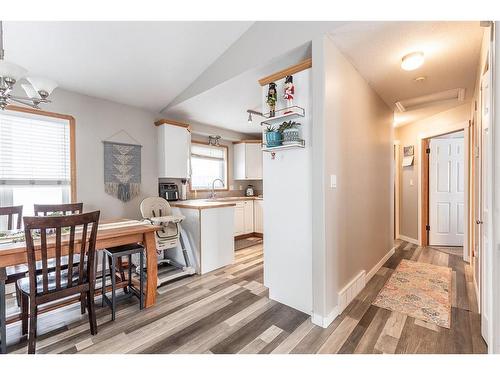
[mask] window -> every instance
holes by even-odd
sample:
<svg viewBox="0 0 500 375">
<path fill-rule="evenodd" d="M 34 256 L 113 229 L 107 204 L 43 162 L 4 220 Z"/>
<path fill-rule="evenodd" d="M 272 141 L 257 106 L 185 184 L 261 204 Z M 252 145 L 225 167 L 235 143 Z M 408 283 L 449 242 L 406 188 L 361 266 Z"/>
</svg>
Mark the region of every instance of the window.
<svg viewBox="0 0 500 375">
<path fill-rule="evenodd" d="M 72 162 L 71 138 L 73 137 L 74 125 L 72 118 L 63 116 L 54 117 L 50 116 L 44 116 L 23 111 L 7 111 L 0 111 L 0 206 L 23 205 L 23 216 L 33 215 L 33 204 L 57 204 L 70 202 L 74 193 L 74 182 L 71 178 L 74 166 Z M 6 223 L 0 221 L 0 231 Z"/>
<path fill-rule="evenodd" d="M 224 182 L 223 187 L 220 182 L 215 182 L 215 190 L 228 190 L 228 179 L 227 172 L 228 168 L 227 158 L 228 150 L 227 146 L 209 146 L 205 144 L 197 143 L 192 143 L 191 148 L 191 177 L 190 184 L 191 190 L 208 190 L 212 188 L 212 183 L 215 179 L 219 179 Z"/>
</svg>

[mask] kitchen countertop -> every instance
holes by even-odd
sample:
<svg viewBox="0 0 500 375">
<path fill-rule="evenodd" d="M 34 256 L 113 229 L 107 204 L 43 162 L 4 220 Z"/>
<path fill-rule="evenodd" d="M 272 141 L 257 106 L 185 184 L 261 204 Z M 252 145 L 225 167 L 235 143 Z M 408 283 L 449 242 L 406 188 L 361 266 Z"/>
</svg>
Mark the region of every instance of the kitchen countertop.
<svg viewBox="0 0 500 375">
<path fill-rule="evenodd" d="M 227 207 L 236 206 L 236 201 L 251 200 L 261 200 L 264 198 L 256 196 L 250 197 L 224 197 L 213 199 L 194 199 L 182 201 L 178 201 L 170 202 L 171 207 L 183 208 L 194 209 L 205 209 Z"/>
</svg>

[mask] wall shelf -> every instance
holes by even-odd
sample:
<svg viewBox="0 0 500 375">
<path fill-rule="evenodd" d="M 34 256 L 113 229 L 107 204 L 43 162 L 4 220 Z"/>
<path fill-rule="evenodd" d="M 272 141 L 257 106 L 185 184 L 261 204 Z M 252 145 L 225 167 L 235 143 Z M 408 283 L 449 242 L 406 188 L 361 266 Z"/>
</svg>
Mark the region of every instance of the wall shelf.
<svg viewBox="0 0 500 375">
<path fill-rule="evenodd" d="M 270 118 L 269 113 L 263 115 L 266 119 L 260 123 L 264 126 L 273 125 L 305 116 L 305 109 L 297 106 L 290 107 L 284 108 L 275 111 L 275 116 Z"/>
<path fill-rule="evenodd" d="M 262 151 L 265 152 L 274 153 L 278 151 L 282 151 L 292 149 L 305 148 L 305 141 L 301 139 L 300 143 L 297 143 L 284 145 L 272 147 L 268 147 L 266 146 L 262 147 Z"/>
</svg>

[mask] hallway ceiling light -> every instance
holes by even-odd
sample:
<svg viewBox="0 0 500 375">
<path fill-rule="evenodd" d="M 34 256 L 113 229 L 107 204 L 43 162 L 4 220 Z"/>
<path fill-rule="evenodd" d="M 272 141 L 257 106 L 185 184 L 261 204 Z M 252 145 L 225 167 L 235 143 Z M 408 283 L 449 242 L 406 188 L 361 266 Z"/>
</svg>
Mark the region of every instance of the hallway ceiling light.
<svg viewBox="0 0 500 375">
<path fill-rule="evenodd" d="M 46 103 L 51 102 L 47 98 L 57 86 L 55 82 L 48 79 L 37 77 L 26 77 L 27 70 L 15 64 L 4 60 L 3 39 L 3 34 L 2 21 L 0 21 L 0 109 L 3 110 L 9 105 L 13 103 L 21 104 L 33 108 L 38 109 L 39 103 Z M 16 82 L 25 77 L 29 84 L 21 84 L 28 97 L 14 96 L 12 93 Z"/>
<path fill-rule="evenodd" d="M 424 62 L 424 56 L 423 52 L 414 52 L 403 56 L 401 64 L 401 67 L 403 70 L 410 71 L 414 70 L 420 67 Z"/>
</svg>

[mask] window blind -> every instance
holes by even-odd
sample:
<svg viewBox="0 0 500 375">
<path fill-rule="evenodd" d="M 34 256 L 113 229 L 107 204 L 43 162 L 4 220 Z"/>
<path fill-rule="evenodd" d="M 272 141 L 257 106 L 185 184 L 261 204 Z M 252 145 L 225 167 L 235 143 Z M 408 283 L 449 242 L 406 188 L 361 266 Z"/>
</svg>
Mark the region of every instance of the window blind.
<svg viewBox="0 0 500 375">
<path fill-rule="evenodd" d="M 46 118 L 13 114 L 9 112 L 1 112 L 0 117 L 0 184 L 12 184 L 19 185 L 32 184 L 49 185 L 58 184 L 70 184 L 70 143 L 69 124 L 56 119 Z"/>
<path fill-rule="evenodd" d="M 216 188 L 218 190 L 227 188 L 227 177 L 226 173 L 227 163 L 227 151 L 226 147 L 219 147 L 197 144 L 191 144 L 191 189 L 210 189 L 212 182 L 216 179 L 220 179 L 224 182 L 224 186 L 217 185 Z"/>
</svg>

